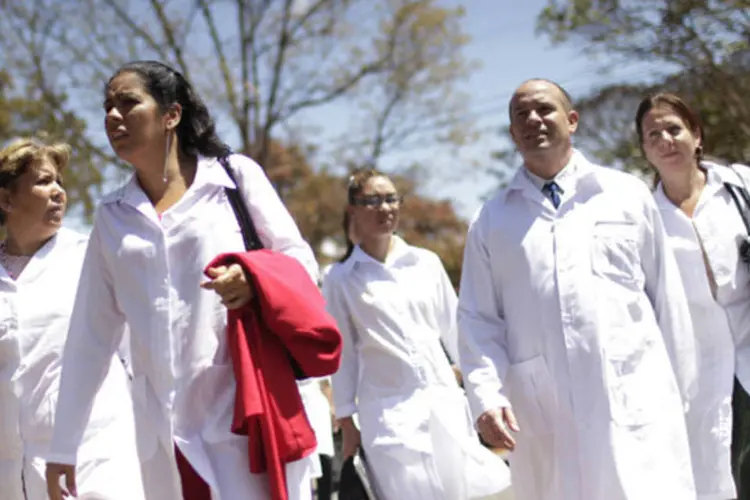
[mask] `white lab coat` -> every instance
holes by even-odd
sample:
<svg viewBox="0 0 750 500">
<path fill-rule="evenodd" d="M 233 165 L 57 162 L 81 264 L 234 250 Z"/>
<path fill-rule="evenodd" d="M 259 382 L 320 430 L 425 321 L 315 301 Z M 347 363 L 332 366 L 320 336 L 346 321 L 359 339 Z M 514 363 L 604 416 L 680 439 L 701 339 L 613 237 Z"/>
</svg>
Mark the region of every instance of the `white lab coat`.
<svg viewBox="0 0 750 500">
<path fill-rule="evenodd" d="M 591 164 L 576 151 L 568 167 L 572 171 L 560 179 L 563 200 L 558 210 L 521 169 L 508 187 L 486 202 L 470 226 L 465 252 L 459 302 L 460 360 L 475 419 L 486 410 L 511 405 L 520 426 L 515 450 L 510 459 L 514 491 L 518 499 L 529 500 L 687 500 L 695 497 L 682 403 L 694 392 L 696 358 L 687 304 L 674 257 L 668 246 L 659 212 L 646 185 L 631 175 Z"/>
<path fill-rule="evenodd" d="M 124 187 L 105 197 L 97 211 L 65 353 L 58 421 L 53 447 L 59 462 L 72 463 L 86 409 L 103 374 L 104 363 L 116 350 L 126 323 L 129 327 L 138 445 L 149 500 L 182 499 L 174 455 L 174 444 L 210 486 L 213 500 L 263 499 L 268 497 L 267 475 L 249 473 L 247 437 L 230 433 L 236 386 L 226 340 L 227 312 L 216 292 L 200 289 L 204 267 L 221 252 L 245 251 L 240 229 L 224 190 L 234 185 L 220 164 L 213 158 L 199 158 L 195 180 L 182 198 L 159 218 L 134 176 Z M 317 276 L 317 266 L 312 253 L 260 167 L 248 157 L 233 155 L 230 160 L 263 246 L 298 258 L 313 276 Z M 291 500 L 311 497 L 308 458 L 287 465 L 288 488 Z"/>
<path fill-rule="evenodd" d="M 317 443 L 316 452 L 317 457 L 324 455 L 330 457 L 334 456 L 333 428 L 331 420 L 331 411 L 328 399 L 323 392 L 320 384 L 322 379 L 314 378 L 310 378 L 298 382 L 299 389 L 304 407 L 309 421 L 315 433 Z M 318 478 L 322 476 L 322 466 L 319 459 L 315 459 L 311 473 L 313 478 Z"/>
<path fill-rule="evenodd" d="M 706 169 L 707 181 L 691 219 L 665 196 L 661 183 L 657 188 L 655 195 L 671 245 L 676 257 L 688 299 L 699 358 L 696 397 L 691 403 L 687 419 L 696 489 L 701 500 L 724 500 L 737 497 L 731 467 L 732 409 L 731 403 L 735 370 L 735 355 L 734 340 L 750 332 L 750 317 L 746 314 L 750 301 L 750 274 L 738 256 L 739 242 L 748 235 L 738 210 L 728 191 L 723 184 L 727 182 L 743 188 L 743 183 L 737 172 L 742 172 L 750 181 L 750 172 L 745 166 L 738 166 L 736 172 L 728 167 L 703 161 L 702 167 Z M 716 300 L 712 294 L 701 248 L 701 240 L 717 286 Z M 728 310 L 735 314 L 728 315 L 723 305 L 735 305 Z M 733 329 L 739 327 L 737 336 Z"/>
<path fill-rule="evenodd" d="M 43 500 L 47 498 L 44 460 L 51 442 L 60 381 L 61 360 L 87 240 L 85 236 L 63 228 L 35 254 L 16 282 L 0 267 L 0 500 Z M 82 423 L 82 443 L 77 456 L 79 494 L 114 500 L 143 499 L 143 493 L 136 450 L 132 401 L 124 368 L 116 357 L 110 356 L 102 362 L 103 382 L 95 400 L 88 426 L 85 417 Z"/>
<path fill-rule="evenodd" d="M 466 398 L 457 383 L 440 341 L 455 360 L 458 356 L 455 316 L 457 297 L 439 258 L 433 252 L 410 246 L 394 235 L 394 243 L 385 263 L 377 262 L 357 246 L 345 262 L 334 265 L 324 280 L 323 290 L 330 311 L 338 323 L 343 339 L 341 367 L 332 378 L 336 416 L 340 418 L 358 414 L 363 447 L 381 500 L 462 500 L 505 490 L 509 484 L 509 474 L 503 461 L 481 445 L 471 423 Z M 469 485 L 465 484 L 469 476 L 475 480 Z"/>
</svg>

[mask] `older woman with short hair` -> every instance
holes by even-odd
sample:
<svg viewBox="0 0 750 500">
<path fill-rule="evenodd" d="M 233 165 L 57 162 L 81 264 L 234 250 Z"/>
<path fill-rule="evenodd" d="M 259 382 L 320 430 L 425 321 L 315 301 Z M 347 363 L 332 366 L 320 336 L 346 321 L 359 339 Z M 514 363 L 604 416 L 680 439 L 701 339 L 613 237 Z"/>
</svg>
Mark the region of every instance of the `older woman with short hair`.
<svg viewBox="0 0 750 500">
<path fill-rule="evenodd" d="M 4 226 L 6 237 L 0 244 L 0 500 L 46 500 L 45 459 L 51 440 L 60 379 L 61 359 L 88 237 L 62 227 L 67 201 L 61 173 L 69 162 L 70 147 L 64 143 L 46 144 L 36 139 L 17 139 L 0 152 L 0 222 Z M 101 386 L 89 419 L 78 461 L 78 498 L 143 499 L 139 464 L 136 451 L 132 405 L 125 369 L 117 358 L 113 356 L 105 381 Z"/>
</svg>

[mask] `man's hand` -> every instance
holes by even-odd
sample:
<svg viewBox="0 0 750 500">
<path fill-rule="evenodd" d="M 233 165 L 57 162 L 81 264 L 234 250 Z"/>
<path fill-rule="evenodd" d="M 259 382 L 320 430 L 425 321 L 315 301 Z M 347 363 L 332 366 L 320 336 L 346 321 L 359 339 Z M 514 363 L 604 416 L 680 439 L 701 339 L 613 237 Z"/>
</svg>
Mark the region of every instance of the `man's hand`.
<svg viewBox="0 0 750 500">
<path fill-rule="evenodd" d="M 62 500 L 70 496 L 76 497 L 77 493 L 75 473 L 75 466 L 67 464 L 47 463 L 46 468 L 46 478 L 48 494 L 50 500 Z M 64 477 L 67 491 L 60 486 L 60 477 Z"/>
<path fill-rule="evenodd" d="M 202 288 L 215 291 L 221 298 L 224 305 L 229 309 L 237 309 L 247 304 L 254 296 L 254 292 L 245 275 L 244 271 L 240 265 L 235 263 L 228 266 L 220 266 L 208 269 L 207 273 L 211 279 L 200 284 Z"/>
<path fill-rule="evenodd" d="M 344 460 L 355 455 L 361 446 L 361 435 L 359 430 L 354 423 L 352 417 L 346 417 L 339 420 L 339 425 L 341 429 L 343 438 L 342 453 Z"/>
<path fill-rule="evenodd" d="M 515 446 L 515 440 L 510 432 L 519 432 L 519 427 L 511 408 L 506 406 L 505 408 L 490 409 L 484 412 L 477 421 L 477 430 L 484 441 L 490 446 L 494 448 L 512 451 Z"/>
</svg>

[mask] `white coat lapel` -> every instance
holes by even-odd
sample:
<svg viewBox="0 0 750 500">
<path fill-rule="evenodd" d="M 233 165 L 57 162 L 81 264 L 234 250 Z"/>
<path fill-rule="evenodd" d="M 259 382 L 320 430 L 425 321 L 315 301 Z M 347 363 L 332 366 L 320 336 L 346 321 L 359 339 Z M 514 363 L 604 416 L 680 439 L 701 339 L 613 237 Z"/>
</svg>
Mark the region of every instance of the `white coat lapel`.
<svg viewBox="0 0 750 500">
<path fill-rule="evenodd" d="M 507 190 L 506 196 L 511 196 L 514 192 L 518 192 L 523 197 L 535 204 L 546 207 L 554 211 L 554 208 L 551 203 L 540 189 L 525 175 L 524 170 L 525 167 L 521 166 L 517 171 Z"/>
</svg>

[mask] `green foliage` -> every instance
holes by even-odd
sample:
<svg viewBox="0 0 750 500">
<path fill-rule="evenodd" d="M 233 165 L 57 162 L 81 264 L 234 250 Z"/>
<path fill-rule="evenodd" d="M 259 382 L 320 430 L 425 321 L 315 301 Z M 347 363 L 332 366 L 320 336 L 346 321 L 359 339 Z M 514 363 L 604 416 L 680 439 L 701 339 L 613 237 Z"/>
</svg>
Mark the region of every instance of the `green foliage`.
<svg viewBox="0 0 750 500">
<path fill-rule="evenodd" d="M 582 47 L 584 51 L 601 56 L 604 68 L 626 62 L 651 62 L 670 69 L 672 73 L 644 84 L 620 83 L 601 88 L 575 103 L 582 119 L 574 141 L 578 147 L 604 164 L 618 166 L 648 174 L 652 170 L 642 157 L 634 127 L 635 112 L 639 102 L 647 94 L 659 91 L 676 92 L 700 113 L 706 130 L 705 147 L 707 154 L 728 161 L 750 163 L 750 60 L 750 0 L 551 0 L 538 16 L 538 31 L 558 43 L 571 43 Z"/>
<path fill-rule="evenodd" d="M 65 95 L 43 94 L 39 92 L 23 94 L 16 91 L 13 81 L 7 72 L 0 72 L 0 145 L 14 138 L 34 136 L 51 140 L 59 140 L 67 142 L 74 148 L 71 162 L 65 173 L 66 190 L 71 205 L 80 208 L 85 217 L 91 217 L 96 198 L 100 193 L 102 178 L 96 148 L 92 146 L 85 135 L 86 129 L 85 123 L 72 112 L 50 105 L 50 102 L 63 103 L 67 100 Z"/>
<path fill-rule="evenodd" d="M 264 166 L 313 245 L 339 232 L 340 205 L 332 209 L 336 196 L 317 202 L 314 197 L 338 177 L 320 168 L 309 149 L 324 150 L 330 158 L 352 163 L 376 162 L 383 154 L 406 146 L 414 136 L 427 144 L 464 143 L 471 137 L 464 98 L 459 86 L 473 66 L 462 55 L 468 39 L 462 28 L 463 8 L 445 8 L 436 0 L 224 0 L 36 0 L 32 2 L 0 2 L 0 66 L 7 71 L 0 90 L 0 138 L 45 131 L 50 136 L 63 138 L 72 144 L 76 155 L 67 176 L 72 202 L 89 214 L 103 181 L 118 171 L 108 168 L 117 164 L 102 133 L 102 88 L 113 71 L 129 59 L 159 59 L 177 68 L 195 85 L 219 120 L 220 130 L 235 149 L 255 158 Z M 320 131 L 310 125 L 312 113 L 328 118 L 345 136 L 320 139 Z"/>
</svg>

